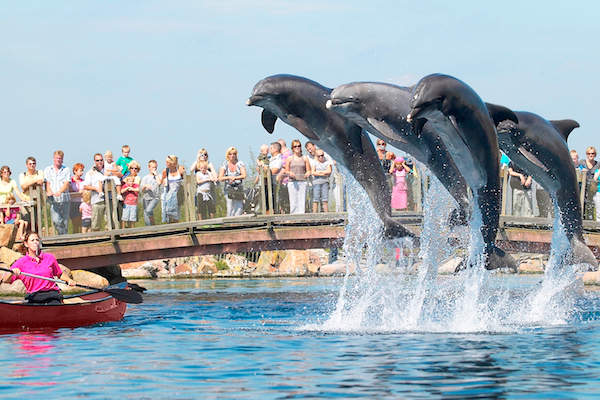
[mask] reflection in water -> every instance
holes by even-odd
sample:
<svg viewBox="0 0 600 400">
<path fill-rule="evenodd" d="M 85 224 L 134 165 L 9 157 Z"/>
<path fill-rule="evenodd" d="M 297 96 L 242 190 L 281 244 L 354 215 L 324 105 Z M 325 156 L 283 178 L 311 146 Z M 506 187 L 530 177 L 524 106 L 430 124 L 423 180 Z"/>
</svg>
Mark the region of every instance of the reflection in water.
<svg viewBox="0 0 600 400">
<path fill-rule="evenodd" d="M 58 384 L 54 379 L 61 373 L 52 368 L 53 363 L 52 356 L 58 337 L 55 330 L 45 330 L 43 331 L 34 331 L 22 332 L 15 334 L 13 341 L 13 347 L 16 352 L 16 361 L 10 376 L 17 378 L 24 378 L 36 375 L 36 379 L 22 381 L 24 385 L 33 386 L 48 386 Z"/>
</svg>

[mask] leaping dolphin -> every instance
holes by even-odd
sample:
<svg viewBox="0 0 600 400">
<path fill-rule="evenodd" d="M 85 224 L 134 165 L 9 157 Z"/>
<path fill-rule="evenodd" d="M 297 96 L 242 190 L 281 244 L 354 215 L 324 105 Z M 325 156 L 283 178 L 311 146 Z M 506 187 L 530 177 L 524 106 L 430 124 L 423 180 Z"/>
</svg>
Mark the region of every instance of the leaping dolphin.
<svg viewBox="0 0 600 400">
<path fill-rule="evenodd" d="M 295 128 L 332 156 L 337 161 L 349 170 L 354 177 L 366 191 L 373 206 L 384 224 L 385 234 L 388 238 L 414 236 L 411 232 L 391 217 L 391 196 L 379 159 L 371 141 L 361 127 L 333 112 L 328 110 L 325 105 L 332 90 L 304 77 L 283 74 L 267 77 L 256 84 L 246 105 L 262 107 L 262 125 L 269 133 L 273 133 L 275 123 L 278 118 Z"/>
<path fill-rule="evenodd" d="M 454 213 L 453 220 L 462 224 L 466 223 L 469 217 L 470 203 L 467 192 L 467 184 L 437 133 L 431 128 L 431 124 L 427 123 L 422 127 L 420 136 L 412 133 L 412 124 L 406 121 L 405 117 L 410 111 L 411 88 L 403 87 L 391 84 L 374 82 L 355 82 L 336 87 L 331 94 L 331 98 L 326 107 L 340 114 L 376 136 L 390 143 L 395 147 L 411 155 L 426 166 L 441 182 L 458 204 L 458 212 Z"/>
<path fill-rule="evenodd" d="M 439 135 L 472 191 L 475 204 L 481 215 L 481 225 L 480 229 L 484 243 L 483 255 L 485 269 L 510 268 L 516 271 L 517 267 L 514 259 L 495 245 L 499 221 L 500 207 L 499 152 L 497 137 L 494 124 L 484 103 L 473 89 L 463 82 L 451 76 L 440 74 L 433 74 L 422 78 L 412 90 L 411 109 L 406 118 L 409 122 L 413 122 L 414 128 L 419 135 L 425 119 Z M 477 261 L 470 257 L 469 267 Z M 518 122 L 517 118 L 513 115 L 513 121 Z"/>
<path fill-rule="evenodd" d="M 535 179 L 549 193 L 558 212 L 556 216 L 561 222 L 571 246 L 571 252 L 568 256 L 567 262 L 575 264 L 586 263 L 592 266 L 595 270 L 599 267 L 597 260 L 585 242 L 583 235 L 582 214 L 579 199 L 579 191 L 575 169 L 573 168 L 567 143 L 568 135 L 580 125 L 575 120 L 563 120 L 549 121 L 538 115 L 530 112 L 514 111 L 518 119 L 518 125 L 506 118 L 508 108 L 502 106 L 486 103 L 488 110 L 497 127 L 499 147 L 508 155 L 511 160 Z"/>
</svg>

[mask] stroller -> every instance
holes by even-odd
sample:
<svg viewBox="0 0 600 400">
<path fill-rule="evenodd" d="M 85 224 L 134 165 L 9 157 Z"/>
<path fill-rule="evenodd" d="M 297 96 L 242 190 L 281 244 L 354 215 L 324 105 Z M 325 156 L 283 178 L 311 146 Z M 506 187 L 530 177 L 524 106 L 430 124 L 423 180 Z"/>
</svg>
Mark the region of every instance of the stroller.
<svg viewBox="0 0 600 400">
<path fill-rule="evenodd" d="M 245 197 L 243 209 L 243 213 L 246 214 L 257 212 L 259 212 L 260 208 L 260 187 L 257 185 L 253 185 L 255 186 L 245 189 Z"/>
</svg>

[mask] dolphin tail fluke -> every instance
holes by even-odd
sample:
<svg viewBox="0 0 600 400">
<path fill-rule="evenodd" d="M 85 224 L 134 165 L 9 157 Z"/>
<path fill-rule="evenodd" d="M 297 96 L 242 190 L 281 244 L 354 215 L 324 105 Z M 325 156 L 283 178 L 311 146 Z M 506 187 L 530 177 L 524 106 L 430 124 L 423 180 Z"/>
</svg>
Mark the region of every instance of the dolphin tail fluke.
<svg viewBox="0 0 600 400">
<path fill-rule="evenodd" d="M 384 236 L 389 239 L 399 238 L 406 237 L 414 237 L 414 234 L 401 224 L 392 218 L 391 217 L 384 219 Z"/>
<path fill-rule="evenodd" d="M 572 260 L 568 260 L 574 264 L 585 264 L 589 265 L 589 271 L 598 271 L 598 261 L 588 246 L 580 239 L 574 237 L 569 241 L 571 242 L 572 256 Z"/>
<path fill-rule="evenodd" d="M 488 253 L 486 262 L 485 267 L 488 270 L 501 269 L 509 269 L 516 273 L 518 269 L 516 260 L 512 256 L 501 249 L 495 246 L 494 245 Z"/>
</svg>

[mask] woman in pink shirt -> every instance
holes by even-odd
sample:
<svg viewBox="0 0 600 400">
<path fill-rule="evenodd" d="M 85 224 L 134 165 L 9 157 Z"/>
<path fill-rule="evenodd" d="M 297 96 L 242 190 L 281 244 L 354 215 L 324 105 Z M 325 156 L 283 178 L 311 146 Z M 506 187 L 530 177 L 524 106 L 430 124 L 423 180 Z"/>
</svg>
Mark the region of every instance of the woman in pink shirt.
<svg viewBox="0 0 600 400">
<path fill-rule="evenodd" d="M 29 303 L 44 304 L 61 304 L 63 297 L 57 284 L 53 282 L 37 278 L 21 275 L 21 272 L 33 274 L 50 278 L 59 277 L 71 286 L 75 285 L 75 281 L 73 281 L 69 275 L 68 271 L 63 271 L 56 259 L 51 253 L 45 253 L 41 251 L 41 242 L 37 233 L 33 232 L 28 232 L 25 236 L 24 244 L 26 251 L 25 255 L 13 263 L 11 267 L 12 273 L 5 272 L 2 276 L 0 282 L 6 282 L 11 283 L 18 279 L 22 281 L 26 289 L 26 294 L 25 298 Z"/>
</svg>

